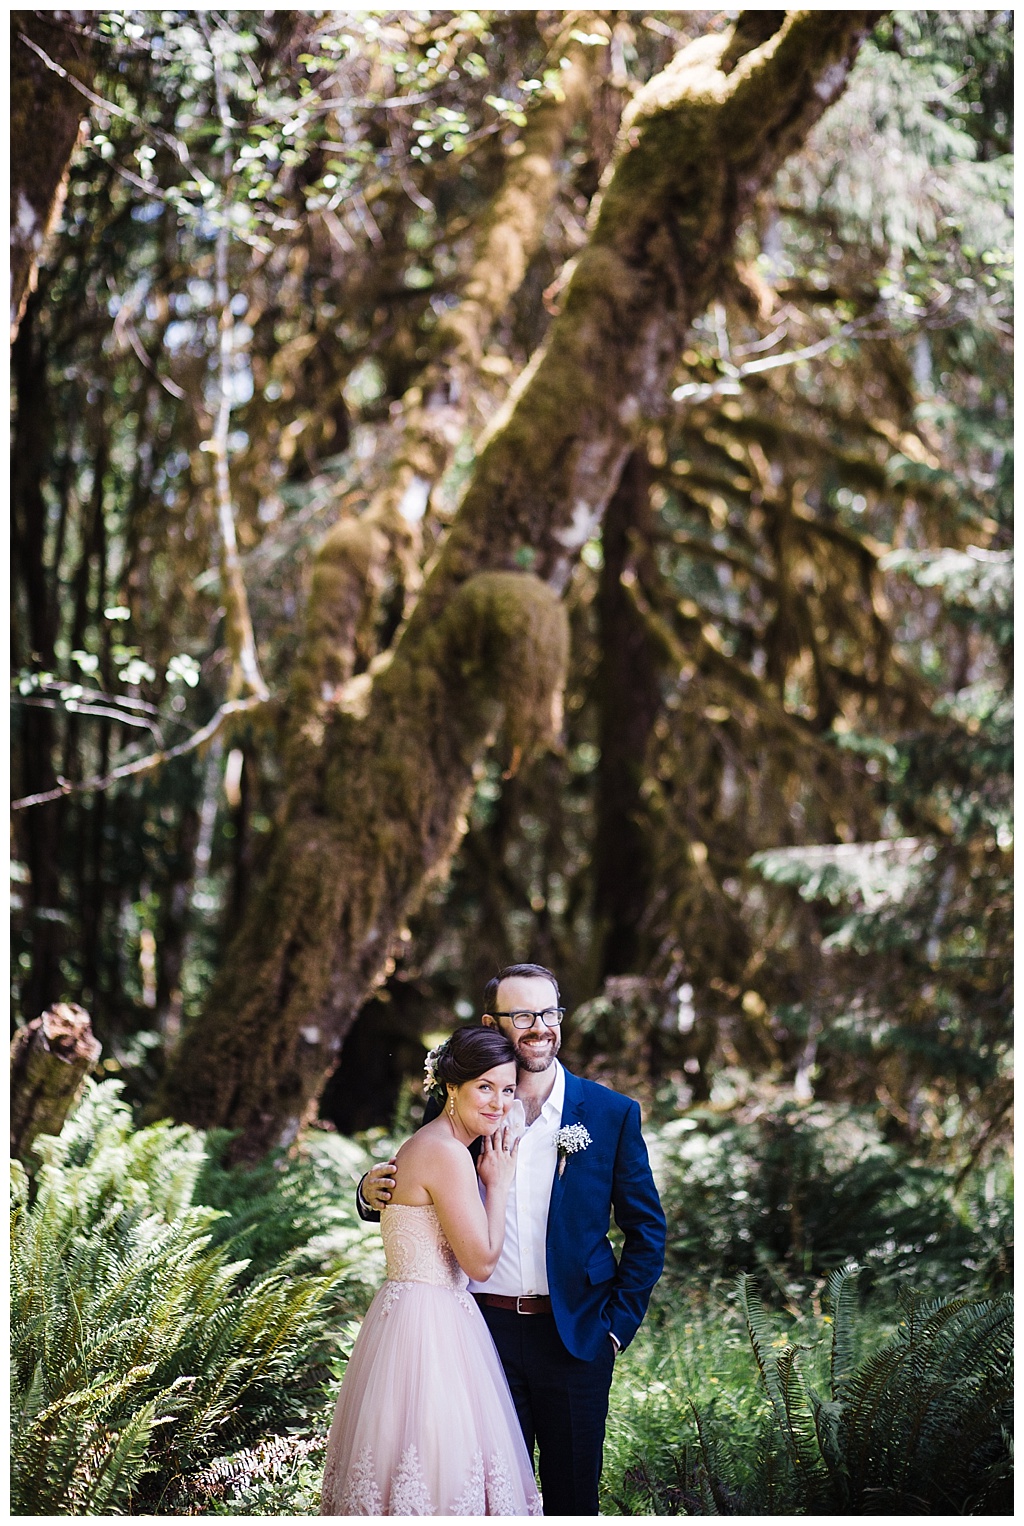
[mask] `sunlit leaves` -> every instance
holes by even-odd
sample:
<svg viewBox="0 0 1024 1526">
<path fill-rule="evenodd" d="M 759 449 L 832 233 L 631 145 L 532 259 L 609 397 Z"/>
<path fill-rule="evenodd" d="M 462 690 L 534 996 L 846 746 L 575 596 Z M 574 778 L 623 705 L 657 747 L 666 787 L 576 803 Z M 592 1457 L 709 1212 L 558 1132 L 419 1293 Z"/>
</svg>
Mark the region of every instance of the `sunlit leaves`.
<svg viewBox="0 0 1024 1526">
<path fill-rule="evenodd" d="M 487 103 L 500 115 L 519 126 L 525 125 L 526 118 L 522 112 L 513 102 L 502 97 L 490 95 L 485 98 Z"/>
<path fill-rule="evenodd" d="M 166 676 L 169 682 L 180 681 L 192 689 L 198 684 L 201 670 L 200 665 L 196 660 L 187 654 L 181 653 L 172 657 L 168 665 Z"/>
</svg>

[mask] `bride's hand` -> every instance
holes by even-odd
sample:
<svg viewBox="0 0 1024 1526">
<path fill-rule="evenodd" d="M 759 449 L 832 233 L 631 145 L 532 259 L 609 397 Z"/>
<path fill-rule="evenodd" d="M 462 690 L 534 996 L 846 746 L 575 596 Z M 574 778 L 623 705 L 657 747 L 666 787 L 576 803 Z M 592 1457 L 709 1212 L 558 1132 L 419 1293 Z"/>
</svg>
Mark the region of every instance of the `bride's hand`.
<svg viewBox="0 0 1024 1526">
<path fill-rule="evenodd" d="M 515 1173 L 519 1139 L 507 1123 L 498 1128 L 491 1136 L 483 1136 L 477 1166 L 478 1176 L 488 1189 L 510 1186 Z"/>
</svg>

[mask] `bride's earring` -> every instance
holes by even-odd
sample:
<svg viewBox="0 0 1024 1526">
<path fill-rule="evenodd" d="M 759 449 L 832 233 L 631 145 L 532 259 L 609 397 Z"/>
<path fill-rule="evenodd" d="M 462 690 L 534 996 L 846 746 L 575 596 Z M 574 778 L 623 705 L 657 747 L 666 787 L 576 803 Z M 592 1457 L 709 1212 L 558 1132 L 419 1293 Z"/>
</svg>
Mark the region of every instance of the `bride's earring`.
<svg viewBox="0 0 1024 1526">
<path fill-rule="evenodd" d="M 454 1092 L 449 1093 L 448 1112 L 450 1117 L 454 1122 L 455 1112 L 455 1101 Z"/>
</svg>

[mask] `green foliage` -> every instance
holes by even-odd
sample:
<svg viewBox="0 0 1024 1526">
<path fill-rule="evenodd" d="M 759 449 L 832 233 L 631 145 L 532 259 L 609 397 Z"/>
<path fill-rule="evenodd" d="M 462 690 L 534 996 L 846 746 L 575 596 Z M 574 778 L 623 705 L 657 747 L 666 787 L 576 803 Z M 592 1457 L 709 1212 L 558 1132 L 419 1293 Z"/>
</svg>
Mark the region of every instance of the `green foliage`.
<svg viewBox="0 0 1024 1526">
<path fill-rule="evenodd" d="M 1011 686 L 1013 553 L 971 547 L 965 552 L 896 551 L 884 561 L 920 589 L 937 594 L 969 651 L 989 643 L 992 659 L 985 673 L 966 671 L 965 679 L 934 703 L 931 721 L 892 740 L 852 729 L 837 737 L 841 750 L 865 760 L 884 800 L 883 837 L 874 841 L 781 848 L 755 855 L 751 863 L 770 883 L 793 886 L 803 900 L 816 906 L 825 961 L 813 1006 L 823 1031 L 817 1043 L 817 1075 L 854 1061 L 890 1071 L 885 1086 L 906 1098 L 893 1109 L 910 1132 L 915 1128 L 907 1103 L 923 1113 L 922 1101 L 946 1138 L 957 1138 L 969 1107 L 998 1127 L 1011 1099 L 1012 843 L 1013 700 Z M 935 645 L 923 642 L 918 655 L 922 667 L 938 661 Z"/>
<path fill-rule="evenodd" d="M 37 1142 L 42 1164 L 32 1184 L 15 1164 L 11 1267 L 13 1509 L 21 1513 L 112 1513 L 169 1506 L 191 1478 L 224 1457 L 308 1422 L 310 1408 L 318 1412 L 328 1367 L 327 1320 L 345 1306 L 337 1286 L 340 1273 L 359 1259 L 338 1244 L 339 1227 L 322 1211 L 327 1191 L 319 1171 L 351 1202 L 352 1160 L 272 1168 L 243 1191 L 237 1179 L 204 1155 L 204 1139 L 192 1129 L 160 1123 L 136 1132 L 114 1081 L 90 1088 L 60 1137 Z M 333 1278 L 310 1273 L 315 1263 L 335 1265 Z M 265 1215 L 278 1222 L 261 1236 L 256 1222 Z M 305 1257 L 306 1275 L 293 1275 L 298 1257 Z M 314 1230 L 323 1236 L 318 1254 L 310 1245 Z M 237 1257 L 246 1247 L 253 1252 L 253 1265 Z M 203 1205 L 203 1191 L 225 1206 Z M 359 1286 L 345 1291 L 349 1308 Z"/>
<path fill-rule="evenodd" d="M 997 1514 L 1011 1511 L 1012 1298 L 937 1300 L 903 1289 L 899 1293 L 899 1324 L 870 1354 L 858 1358 L 853 1302 L 856 1268 L 847 1267 L 829 1277 L 830 1314 L 821 1319 L 816 1341 L 800 1341 L 774 1335 L 751 1279 L 740 1276 L 737 1300 L 757 1374 L 762 1403 L 742 1405 L 740 1426 L 728 1395 L 710 1402 L 703 1397 L 676 1412 L 686 1441 L 652 1446 L 650 1437 L 607 1493 L 620 1513 L 787 1515 L 824 1514 Z M 707 1357 L 707 1368 L 720 1393 L 718 1351 Z"/>
<path fill-rule="evenodd" d="M 326 1431 L 331 1415 L 325 1411 L 318 1435 L 312 1437 L 282 1436 L 217 1461 L 188 1481 L 189 1502 L 201 1507 L 201 1513 L 251 1516 L 318 1515 L 326 1445 Z"/>
<path fill-rule="evenodd" d="M 208 1135 L 194 1194 L 195 1202 L 221 1211 L 211 1228 L 211 1244 L 248 1263 L 240 1276 L 247 1283 L 275 1268 L 299 1276 L 327 1267 L 345 1273 L 345 1286 L 338 1291 L 349 1311 L 368 1299 L 381 1276 L 382 1264 L 374 1235 L 369 1237 L 354 1211 L 354 1187 L 368 1164 L 365 1153 L 355 1142 L 333 1134 L 311 1134 L 296 1160 L 274 1154 L 253 1167 L 227 1166 L 223 1160 L 232 1135 L 220 1130 Z"/>
<path fill-rule="evenodd" d="M 668 1275 L 678 1281 L 703 1270 L 712 1275 L 770 1267 L 783 1281 L 822 1274 L 837 1263 L 857 1259 L 870 1282 L 887 1282 L 898 1276 L 926 1276 L 935 1285 L 957 1290 L 980 1277 L 988 1288 L 1007 1284 L 1012 1270 L 1012 1196 L 1007 1165 L 995 1164 L 959 1189 L 954 1172 L 914 1160 L 906 1150 L 883 1140 L 873 1112 L 840 1104 L 779 1102 L 747 1110 L 747 1118 L 723 1120 L 708 1112 L 665 1125 L 655 1134 L 666 1179 L 662 1193 L 669 1224 Z"/>
<path fill-rule="evenodd" d="M 971 247 L 1011 249 L 1012 245 L 1006 195 L 1013 171 L 1008 156 L 980 155 L 972 133 L 972 106 L 962 73 L 963 42 L 947 36 L 946 47 L 895 49 L 882 32 L 863 46 L 849 87 L 818 129 L 813 147 L 828 163 L 820 200 L 845 236 L 867 238 L 876 246 L 915 254 L 927 261 L 946 258 L 957 234 Z M 810 190 L 818 169 L 813 154 L 799 158 L 783 173 L 788 188 Z"/>
</svg>

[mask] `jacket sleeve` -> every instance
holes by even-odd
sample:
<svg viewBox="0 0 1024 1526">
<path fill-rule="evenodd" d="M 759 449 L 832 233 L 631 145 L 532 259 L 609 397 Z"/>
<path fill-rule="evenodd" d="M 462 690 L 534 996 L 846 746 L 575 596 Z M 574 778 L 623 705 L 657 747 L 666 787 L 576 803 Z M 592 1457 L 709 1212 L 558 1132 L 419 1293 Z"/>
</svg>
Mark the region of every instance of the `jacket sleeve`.
<svg viewBox="0 0 1024 1526">
<path fill-rule="evenodd" d="M 631 1100 L 621 1132 L 615 1162 L 612 1189 L 612 1205 L 615 1221 L 623 1234 L 624 1242 L 606 1311 L 612 1331 L 623 1349 L 632 1341 L 643 1319 L 651 1293 L 663 1270 L 666 1238 L 666 1222 L 651 1170 L 647 1149 L 642 1135 L 639 1105 Z"/>
<path fill-rule="evenodd" d="M 356 1210 L 359 1218 L 365 1222 L 380 1223 L 380 1214 L 370 1208 L 364 1203 L 362 1193 L 363 1184 L 366 1179 L 366 1172 L 357 1184 L 356 1195 Z"/>
</svg>

